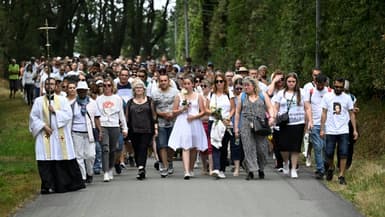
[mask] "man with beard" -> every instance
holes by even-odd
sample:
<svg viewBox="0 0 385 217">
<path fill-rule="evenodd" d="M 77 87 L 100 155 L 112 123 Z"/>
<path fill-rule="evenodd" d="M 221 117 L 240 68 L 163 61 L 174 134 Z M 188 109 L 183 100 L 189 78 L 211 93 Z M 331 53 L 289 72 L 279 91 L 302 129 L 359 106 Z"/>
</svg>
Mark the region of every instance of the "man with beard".
<svg viewBox="0 0 385 217">
<path fill-rule="evenodd" d="M 309 140 L 309 133 L 306 129 L 304 137 L 304 150 L 303 155 L 305 156 L 306 160 L 306 166 L 309 167 L 311 166 L 311 155 L 313 144 L 311 137 Z M 312 92 L 316 87 L 316 78 L 320 73 L 321 75 L 321 70 L 317 68 L 313 68 L 312 71 L 311 76 L 312 74 L 312 81 L 309 82 L 305 84 L 303 89 L 304 89 L 305 94 L 309 94 L 310 98 L 312 93 Z M 306 140 L 307 138 L 308 142 L 306 144 Z M 327 84 L 327 80 L 325 84 L 326 86 Z"/>
<path fill-rule="evenodd" d="M 65 97 L 55 95 L 54 91 L 56 83 L 54 78 L 48 77 L 45 81 L 46 94 L 40 97 L 36 98 L 31 111 L 30 116 L 29 128 L 36 140 L 35 145 L 36 158 L 39 172 L 41 179 L 41 194 L 47 194 L 56 192 L 59 193 L 70 191 L 74 191 L 85 187 L 78 165 L 75 158 L 75 153 L 71 134 L 72 112 L 70 105 Z"/>
<path fill-rule="evenodd" d="M 324 74 L 319 74 L 314 78 L 314 83 L 315 87 L 310 89 L 305 92 L 305 107 L 309 108 L 310 106 L 311 110 L 305 110 L 312 113 L 306 116 L 312 118 L 308 122 L 308 129 L 310 129 L 310 137 L 314 148 L 316 167 L 316 178 L 322 180 L 325 172 L 324 163 L 324 158 L 325 140 L 320 137 L 320 127 L 321 115 L 322 111 L 321 104 L 322 99 L 326 93 L 331 92 L 330 88 L 326 87 L 327 78 Z"/>
<path fill-rule="evenodd" d="M 74 144 L 75 153 L 77 161 L 79 165 L 82 175 L 83 180 L 88 183 L 92 183 L 93 177 L 93 164 L 94 166 L 96 152 L 95 151 L 95 142 L 101 140 L 101 133 L 97 135 L 100 137 L 95 139 L 94 130 L 98 129 L 99 132 L 101 132 L 100 122 L 99 118 L 100 114 L 95 101 L 87 95 L 88 89 L 89 89 L 87 83 L 84 81 L 79 81 L 76 88 L 77 94 L 76 100 L 71 106 L 73 111 L 72 132 L 72 136 Z"/>
<path fill-rule="evenodd" d="M 168 147 L 168 141 L 172 131 L 175 119 L 173 112 L 173 104 L 175 96 L 178 94 L 178 90 L 171 87 L 170 80 L 167 74 L 160 74 L 159 79 L 159 87 L 153 93 L 153 98 L 155 106 L 156 111 L 158 115 L 158 124 L 159 128 L 157 148 L 159 151 L 159 157 L 162 163 L 159 169 L 162 178 L 169 176 L 167 175 L 173 173 L 172 157 L 173 159 L 173 150 Z"/>
<path fill-rule="evenodd" d="M 334 83 L 334 92 L 325 94 L 321 102 L 322 110 L 320 136 L 322 137 L 326 137 L 326 147 L 325 151 L 327 160 L 328 169 L 326 173 L 326 178 L 328 181 L 332 180 L 335 166 L 333 161 L 334 159 L 334 151 L 337 143 L 338 145 L 338 151 L 340 158 L 340 167 L 338 179 L 341 185 L 346 185 L 345 174 L 348 153 L 349 145 L 349 120 L 351 121 L 353 129 L 353 136 L 355 141 L 358 137 L 358 134 L 356 126 L 356 121 L 354 111 L 354 106 L 350 96 L 343 92 L 345 80 L 343 79 L 337 79 Z"/>
<path fill-rule="evenodd" d="M 124 68 L 119 72 L 118 81 L 116 84 L 117 88 L 117 95 L 121 97 L 123 99 L 124 105 L 124 111 L 127 104 L 127 103 L 133 96 L 133 91 L 131 85 L 129 81 L 129 77 L 130 71 L 126 68 Z M 120 137 L 120 141 L 119 142 L 125 145 L 122 147 L 122 151 L 118 151 L 117 155 L 118 157 L 117 161 L 115 163 L 115 169 L 118 174 L 120 174 L 122 168 L 125 168 L 125 159 L 128 152 L 128 155 L 127 160 L 131 167 L 134 167 L 135 165 L 134 159 L 133 154 L 134 156 L 134 151 L 131 142 L 127 140 L 123 140 L 123 136 L 121 133 Z"/>
</svg>

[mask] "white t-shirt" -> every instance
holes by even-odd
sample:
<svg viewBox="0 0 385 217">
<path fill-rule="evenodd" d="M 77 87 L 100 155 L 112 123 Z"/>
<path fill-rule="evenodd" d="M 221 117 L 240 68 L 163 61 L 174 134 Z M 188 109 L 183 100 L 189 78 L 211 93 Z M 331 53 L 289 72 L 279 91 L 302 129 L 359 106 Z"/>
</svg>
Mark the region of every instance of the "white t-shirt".
<svg viewBox="0 0 385 217">
<path fill-rule="evenodd" d="M 308 92 L 311 88 L 316 88 L 315 84 L 312 83 L 314 82 L 309 82 L 305 84 L 303 88 L 303 90 L 306 92 L 304 93 Z"/>
<path fill-rule="evenodd" d="M 293 98 L 293 93 L 288 93 L 287 91 L 284 95 L 284 90 L 280 90 L 278 93 L 273 96 L 272 101 L 272 102 L 276 104 L 278 103 L 279 104 L 279 108 L 278 115 L 282 114 L 286 112 L 289 105 L 290 105 L 289 114 L 289 121 L 288 125 L 293 125 L 304 124 L 305 120 L 304 99 L 304 94 L 302 89 L 300 90 L 301 96 L 301 101 L 299 105 L 298 105 L 297 101 L 297 97 L 295 94 Z"/>
<path fill-rule="evenodd" d="M 102 127 L 120 127 L 122 124 L 122 129 L 127 132 L 127 126 L 125 116 L 123 109 L 123 102 L 122 98 L 114 94 L 110 96 L 108 96 L 102 95 L 97 98 L 96 102 L 101 116 L 100 118 L 100 122 Z"/>
<path fill-rule="evenodd" d="M 341 95 L 335 95 L 335 93 L 326 93 L 321 102 L 322 109 L 327 109 L 327 116 L 325 124 L 325 134 L 336 135 L 345 134 L 349 133 L 349 128 L 348 124 L 350 119 L 349 111 L 353 109 L 353 102 L 350 96 L 342 92 Z"/>
<path fill-rule="evenodd" d="M 313 125 L 320 125 L 321 123 L 321 118 L 322 110 L 321 103 L 322 99 L 326 93 L 333 91 L 331 90 L 330 90 L 326 87 L 322 88 L 324 89 L 320 91 L 316 88 L 312 88 L 314 87 L 310 88 L 305 92 L 305 96 L 304 101 L 306 102 L 310 102 L 312 111 Z"/>
<path fill-rule="evenodd" d="M 268 86 L 262 82 L 260 81 L 258 81 L 259 88 L 262 92 L 266 92 L 268 90 Z"/>
<path fill-rule="evenodd" d="M 230 98 L 231 100 L 234 96 L 232 92 L 229 92 L 229 95 L 228 95 L 224 93 L 220 96 L 218 96 L 214 93 L 210 93 L 209 95 L 210 103 L 210 108 L 214 107 L 217 108 L 222 108 L 221 113 L 222 117 L 225 118 L 231 118 L 229 117 L 231 109 Z M 210 120 L 215 120 L 214 117 L 210 116 L 209 119 Z"/>
</svg>

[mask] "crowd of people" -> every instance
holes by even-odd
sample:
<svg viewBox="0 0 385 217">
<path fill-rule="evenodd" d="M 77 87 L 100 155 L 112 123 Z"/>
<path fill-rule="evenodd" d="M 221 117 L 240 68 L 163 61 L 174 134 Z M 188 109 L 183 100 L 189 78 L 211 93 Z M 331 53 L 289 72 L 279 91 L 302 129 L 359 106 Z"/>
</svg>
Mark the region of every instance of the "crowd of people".
<svg viewBox="0 0 385 217">
<path fill-rule="evenodd" d="M 255 69 L 248 69 L 237 59 L 232 70 L 222 71 L 215 68 L 213 63 L 209 62 L 206 67 L 192 66 L 191 59 L 186 59 L 185 66 L 180 66 L 164 56 L 158 60 L 149 57 L 143 61 L 140 55 L 133 59 L 121 57 L 117 58 L 97 56 L 97 57 L 62 58 L 58 57 L 49 61 L 44 58 L 33 58 L 18 65 L 14 59 L 9 66 L 10 80 L 10 98 L 14 98 L 18 86 L 22 85 L 26 102 L 31 106 L 30 129 L 36 140 L 36 157 L 42 182 L 41 193 L 64 192 L 80 189 L 93 182 L 93 175 L 102 174 L 104 182 L 110 182 L 128 166 L 137 168 L 136 179 L 141 180 L 146 179 L 147 158 L 153 154 L 160 177 L 165 178 L 174 174 L 173 161 L 177 151 L 181 153 L 185 180 L 196 176 L 196 161 L 201 163 L 200 173 L 222 179 L 231 174 L 225 170 L 232 164 L 232 176 L 246 175 L 246 180 L 266 178 L 264 171 L 269 153 L 273 153 L 276 169 L 284 175 L 295 179 L 299 178 L 300 155 L 303 148 L 307 166 L 311 165 L 313 155 L 316 165 L 315 178 L 332 180 L 337 166 L 339 184 L 346 184 L 345 173 L 351 164 L 354 141 L 358 138 L 355 115 L 360 110 L 355 106 L 356 98 L 348 92 L 349 82 L 341 78 L 336 78 L 331 82 L 317 67 L 311 71 L 313 80 L 301 87 L 297 73 L 277 70 L 270 73 L 264 64 Z M 268 129 L 268 133 L 260 134 L 261 126 Z M 335 149 L 337 149 L 338 163 L 334 163 Z"/>
</svg>

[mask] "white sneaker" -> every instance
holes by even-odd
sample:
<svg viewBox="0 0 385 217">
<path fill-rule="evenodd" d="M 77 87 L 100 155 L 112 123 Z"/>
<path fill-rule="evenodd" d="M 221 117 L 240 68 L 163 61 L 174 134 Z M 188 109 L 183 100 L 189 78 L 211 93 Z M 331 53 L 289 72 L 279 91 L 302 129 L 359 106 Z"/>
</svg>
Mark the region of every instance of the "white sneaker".
<svg viewBox="0 0 385 217">
<path fill-rule="evenodd" d="M 189 180 L 191 176 L 190 173 L 186 172 L 184 176 L 184 180 Z"/>
<path fill-rule="evenodd" d="M 211 173 L 212 176 L 217 177 L 219 176 L 219 170 L 213 170 Z"/>
<path fill-rule="evenodd" d="M 311 166 L 311 159 L 310 155 L 306 157 L 306 166 L 309 167 Z"/>
<path fill-rule="evenodd" d="M 110 180 L 108 172 L 105 172 L 104 175 L 104 177 L 103 181 L 105 182 L 109 182 Z"/>
<path fill-rule="evenodd" d="M 110 180 L 113 180 L 114 176 L 113 178 L 113 170 L 112 169 L 108 171 L 108 175 Z"/>
<path fill-rule="evenodd" d="M 199 167 L 199 162 L 197 160 L 194 164 L 194 169 L 198 169 Z"/>
<path fill-rule="evenodd" d="M 167 168 L 164 168 L 160 167 L 160 169 L 159 169 L 161 177 L 164 178 L 168 176 L 168 172 Z"/>
<path fill-rule="evenodd" d="M 290 170 L 289 167 L 289 162 L 287 162 L 285 163 L 284 161 L 283 166 L 283 174 L 285 175 L 289 175 Z"/>
<path fill-rule="evenodd" d="M 227 178 L 226 177 L 224 173 L 225 172 L 219 171 L 218 178 L 223 179 Z"/>
<path fill-rule="evenodd" d="M 298 178 L 298 175 L 296 170 L 294 169 L 292 169 L 291 172 L 291 178 L 296 179 Z"/>
</svg>

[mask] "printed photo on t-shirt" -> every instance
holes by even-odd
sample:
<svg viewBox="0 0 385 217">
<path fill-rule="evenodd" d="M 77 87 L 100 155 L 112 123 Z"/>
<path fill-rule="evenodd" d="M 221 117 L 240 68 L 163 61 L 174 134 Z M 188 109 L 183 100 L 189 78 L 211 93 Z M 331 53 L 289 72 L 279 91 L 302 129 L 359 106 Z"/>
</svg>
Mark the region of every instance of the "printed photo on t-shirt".
<svg viewBox="0 0 385 217">
<path fill-rule="evenodd" d="M 341 113 L 342 108 L 340 103 L 338 102 L 334 102 L 333 105 L 333 114 L 338 115 L 342 114 Z"/>
</svg>

